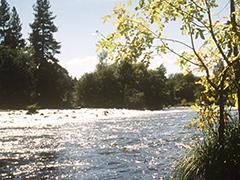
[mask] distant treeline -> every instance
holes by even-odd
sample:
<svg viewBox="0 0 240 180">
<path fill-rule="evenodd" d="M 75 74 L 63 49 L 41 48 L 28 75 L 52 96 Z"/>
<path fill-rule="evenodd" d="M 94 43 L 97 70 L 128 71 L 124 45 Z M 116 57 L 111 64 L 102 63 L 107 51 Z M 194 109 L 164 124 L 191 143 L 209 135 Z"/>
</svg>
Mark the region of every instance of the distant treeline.
<svg viewBox="0 0 240 180">
<path fill-rule="evenodd" d="M 100 57 L 100 62 L 97 66 L 95 72 L 83 75 L 79 80 L 71 78 L 66 70 L 58 64 L 55 54 L 59 53 L 60 43 L 55 40 L 53 36 L 57 29 L 53 22 L 55 17 L 50 10 L 50 5 L 48 0 L 37 0 L 34 6 L 34 21 L 30 26 L 32 30 L 29 37 L 29 43 L 22 38 L 20 18 L 15 7 L 10 10 L 10 7 L 6 0 L 1 0 L 0 9 L 0 108 L 24 108 L 30 105 L 35 104 L 42 108 L 68 108 L 77 107 L 120 108 L 149 109 L 160 109 L 164 107 L 176 105 L 186 105 L 194 102 L 199 92 L 199 88 L 194 83 L 199 79 L 192 74 L 185 75 L 181 74 L 176 74 L 166 77 L 166 71 L 163 65 L 154 70 L 148 69 L 147 64 L 124 60 L 112 64 L 104 63 Z"/>
<path fill-rule="evenodd" d="M 98 64 L 95 72 L 83 75 L 77 83 L 76 90 L 77 104 L 78 104 L 84 107 L 89 107 L 118 108 L 145 109 L 161 109 L 165 107 L 177 105 L 188 105 L 194 103 L 200 91 L 198 87 L 195 84 L 198 79 L 199 78 L 190 73 L 186 75 L 180 73 L 171 75 L 167 79 L 166 74 L 166 68 L 162 65 L 154 70 L 148 69 L 146 65 L 142 63 L 134 63 L 126 61 L 122 61 L 110 65 L 103 63 Z"/>
</svg>

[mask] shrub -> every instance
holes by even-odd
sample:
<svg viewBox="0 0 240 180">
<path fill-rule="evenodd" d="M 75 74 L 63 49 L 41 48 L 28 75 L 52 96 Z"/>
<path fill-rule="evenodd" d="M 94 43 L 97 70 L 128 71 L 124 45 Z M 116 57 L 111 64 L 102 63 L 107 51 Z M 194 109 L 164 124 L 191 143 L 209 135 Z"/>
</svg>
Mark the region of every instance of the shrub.
<svg viewBox="0 0 240 180">
<path fill-rule="evenodd" d="M 33 104 L 31 105 L 30 105 L 26 107 L 27 113 L 29 115 L 38 113 L 38 111 L 36 111 L 40 108 L 39 107 L 37 104 Z"/>
<path fill-rule="evenodd" d="M 236 125 L 230 124 L 226 127 L 225 136 L 225 140 L 224 145 L 221 146 L 218 142 L 218 137 L 216 133 L 212 133 L 211 135 L 205 135 L 203 140 L 195 144 L 193 148 L 178 160 L 175 168 L 174 179 L 189 180 L 200 180 L 204 179 L 209 180 L 235 180 L 239 179 L 240 175 L 240 130 Z"/>
</svg>

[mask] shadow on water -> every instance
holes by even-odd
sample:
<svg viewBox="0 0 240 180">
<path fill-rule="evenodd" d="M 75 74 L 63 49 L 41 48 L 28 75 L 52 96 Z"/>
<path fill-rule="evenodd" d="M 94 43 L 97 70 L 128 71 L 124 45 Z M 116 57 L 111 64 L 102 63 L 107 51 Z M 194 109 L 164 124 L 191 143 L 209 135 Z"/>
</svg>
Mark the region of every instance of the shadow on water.
<svg viewBox="0 0 240 180">
<path fill-rule="evenodd" d="M 5 154 L 5 158 L 0 158 L 0 170 L 1 178 L 4 179 L 47 179 L 53 174 L 58 174 L 58 167 L 54 165 L 57 158 L 57 156 L 55 152 L 40 152 L 42 153 L 31 154 L 33 155 L 24 156 L 27 154 L 10 154 L 12 153 Z"/>
<path fill-rule="evenodd" d="M 33 128 L 11 127 L 9 128 L 1 128 L 0 131 L 1 132 L 0 137 L 0 179 L 49 179 L 50 175 L 54 174 L 58 174 L 58 166 L 56 166 L 56 159 L 58 158 L 57 151 L 53 148 L 57 147 L 55 136 L 48 132 L 53 131 L 54 133 L 54 128 L 50 130 L 45 128 Z"/>
</svg>

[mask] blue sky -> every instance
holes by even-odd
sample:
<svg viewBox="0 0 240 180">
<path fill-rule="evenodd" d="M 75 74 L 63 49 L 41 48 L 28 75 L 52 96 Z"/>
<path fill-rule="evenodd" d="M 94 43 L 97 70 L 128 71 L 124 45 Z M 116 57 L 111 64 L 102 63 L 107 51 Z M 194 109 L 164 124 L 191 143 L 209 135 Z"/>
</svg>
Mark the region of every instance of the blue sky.
<svg viewBox="0 0 240 180">
<path fill-rule="evenodd" d="M 58 57 L 61 65 L 67 69 L 72 76 L 79 77 L 84 73 L 93 71 L 95 69 L 95 65 L 98 63 L 96 49 L 96 43 L 99 39 L 95 33 L 97 29 L 101 32 L 106 33 L 113 31 L 113 26 L 110 24 L 103 24 L 101 18 L 109 13 L 114 6 L 119 0 L 50 0 L 52 8 L 53 14 L 57 16 L 54 22 L 58 28 L 58 32 L 55 34 L 55 38 L 60 41 L 62 46 L 61 53 Z M 28 38 L 31 31 L 29 24 L 33 22 L 33 10 L 32 6 L 35 4 L 36 0 L 7 0 L 10 5 L 16 7 L 21 19 L 23 30 L 24 37 Z M 173 56 L 165 56 L 163 57 L 157 57 L 154 61 L 153 59 L 152 67 L 156 67 L 162 63 L 164 63 L 167 68 L 168 73 L 174 73 L 180 70 L 175 64 L 174 66 Z M 170 31 L 170 33 L 178 36 L 177 32 Z M 170 27 L 169 29 L 175 29 Z"/>
</svg>

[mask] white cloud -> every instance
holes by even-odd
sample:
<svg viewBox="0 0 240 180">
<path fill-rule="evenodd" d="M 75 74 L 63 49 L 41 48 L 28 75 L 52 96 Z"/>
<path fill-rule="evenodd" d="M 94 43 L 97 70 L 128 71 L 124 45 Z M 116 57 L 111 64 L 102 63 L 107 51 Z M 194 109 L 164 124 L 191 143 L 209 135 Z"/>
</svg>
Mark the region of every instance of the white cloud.
<svg viewBox="0 0 240 180">
<path fill-rule="evenodd" d="M 88 56 L 81 58 L 77 57 L 70 60 L 64 61 L 60 61 L 60 63 L 63 67 L 67 69 L 70 75 L 73 77 L 79 78 L 85 73 L 93 72 L 96 68 L 96 66 L 99 62 L 97 56 Z M 150 63 L 150 68 L 153 69 L 157 68 L 158 67 L 162 64 L 166 67 L 167 71 L 168 74 L 177 73 L 175 72 L 180 72 L 180 68 L 179 67 L 175 62 L 175 58 L 165 55 L 167 56 L 157 56 L 152 59 Z"/>
<path fill-rule="evenodd" d="M 73 77 L 79 78 L 80 77 L 85 73 L 89 72 L 93 72 L 95 70 L 96 66 L 98 63 L 99 62 L 96 56 L 86 56 L 88 57 L 80 58 L 74 58 L 74 59 L 63 62 L 60 62 L 61 65 L 68 70 L 69 74 Z"/>
<path fill-rule="evenodd" d="M 150 67 L 151 69 L 155 69 L 161 65 L 162 64 L 164 65 L 167 70 L 167 74 L 171 74 L 175 73 L 180 72 L 180 68 L 179 67 L 176 63 L 176 58 L 174 56 L 168 55 L 165 55 L 161 56 L 155 56 L 150 62 Z"/>
</svg>

